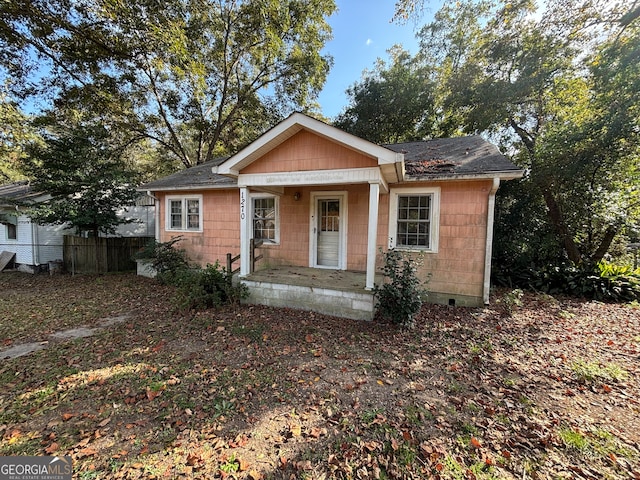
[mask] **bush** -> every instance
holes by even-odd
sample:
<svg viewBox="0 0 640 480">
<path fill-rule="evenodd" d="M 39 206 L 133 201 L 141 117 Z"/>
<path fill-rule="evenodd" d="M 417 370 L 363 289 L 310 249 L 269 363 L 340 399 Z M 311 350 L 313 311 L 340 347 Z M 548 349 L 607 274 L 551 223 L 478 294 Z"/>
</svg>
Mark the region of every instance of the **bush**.
<svg viewBox="0 0 640 480">
<path fill-rule="evenodd" d="M 518 286 L 551 294 L 565 294 L 602 301 L 623 302 L 640 301 L 640 269 L 635 271 L 630 267 L 614 265 L 607 262 L 602 262 L 594 267 L 580 266 L 580 267 L 565 263 L 535 269 L 531 268 L 521 272 L 520 279 Z"/>
<path fill-rule="evenodd" d="M 248 296 L 248 290 L 245 284 L 239 283 L 234 285 L 230 274 L 217 262 L 213 265 L 208 264 L 206 268 L 185 268 L 172 272 L 166 272 L 161 275 L 162 281 L 178 288 L 174 299 L 177 308 L 184 311 L 193 310 L 202 310 L 226 304 L 236 304 Z"/>
<path fill-rule="evenodd" d="M 422 283 L 416 275 L 417 268 L 420 264 L 420 259 L 416 260 L 403 256 L 400 252 L 391 249 L 384 253 L 384 262 L 383 273 L 387 280 L 381 286 L 376 284 L 374 288 L 374 294 L 377 300 L 376 309 L 384 318 L 405 328 L 411 328 L 414 324 L 414 318 L 422 306 L 422 297 L 427 293 L 422 287 Z"/>
<path fill-rule="evenodd" d="M 180 236 L 172 238 L 169 242 L 158 242 L 154 240 L 150 242 L 136 254 L 135 259 L 141 259 L 150 260 L 151 264 L 158 274 L 163 274 L 169 272 L 173 273 L 188 268 L 188 264 L 186 252 L 182 249 L 175 248 L 175 244 L 181 241 L 183 237 Z"/>
<path fill-rule="evenodd" d="M 186 253 L 183 249 L 176 248 L 175 244 L 183 239 L 180 237 L 176 237 L 167 242 L 151 242 L 137 254 L 136 258 L 149 260 L 158 273 L 157 278 L 162 283 L 176 287 L 176 294 L 174 300 L 178 309 L 184 311 L 206 309 L 225 304 L 235 304 L 248 296 L 248 288 L 240 282 L 234 286 L 232 279 L 232 275 L 216 261 L 214 265 L 208 264 L 206 268 L 190 267 Z"/>
</svg>

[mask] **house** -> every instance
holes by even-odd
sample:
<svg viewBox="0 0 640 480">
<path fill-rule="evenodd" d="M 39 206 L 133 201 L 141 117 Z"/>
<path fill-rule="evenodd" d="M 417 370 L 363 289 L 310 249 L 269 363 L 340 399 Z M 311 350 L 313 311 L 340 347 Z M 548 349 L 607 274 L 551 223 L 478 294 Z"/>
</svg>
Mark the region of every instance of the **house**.
<svg viewBox="0 0 640 480">
<path fill-rule="evenodd" d="M 64 224 L 39 224 L 32 220 L 28 213 L 29 205 L 45 201 L 50 197 L 46 193 L 38 192 L 25 180 L 0 186 L 0 252 L 6 260 L 20 270 L 31 273 L 36 273 L 49 267 L 49 262 L 56 262 L 63 259 L 63 236 L 72 235 L 76 232 Z M 142 196 L 136 204 L 121 210 L 118 215 L 135 220 L 131 223 L 119 225 L 112 236 L 122 237 L 143 236 L 153 237 L 155 233 L 155 217 L 153 200 Z M 0 265 L 0 271 L 6 265 Z"/>
<path fill-rule="evenodd" d="M 381 266 L 381 250 L 392 248 L 423 257 L 419 276 L 428 281 L 429 301 L 454 305 L 480 305 L 488 302 L 495 195 L 501 181 L 520 178 L 523 172 L 500 154 L 497 148 L 478 136 L 433 140 L 390 145 L 376 145 L 300 113 L 295 113 L 234 155 L 185 170 L 139 187 L 157 200 L 157 241 L 166 241 L 182 235 L 182 246 L 193 260 L 203 265 L 219 261 L 224 265 L 226 254 L 240 254 L 240 276 L 252 292 L 248 302 L 295 307 L 355 318 L 372 318 L 373 300 L 371 293 Z M 254 252 L 252 238 L 264 242 Z M 253 259 L 263 257 L 254 267 Z"/>
</svg>

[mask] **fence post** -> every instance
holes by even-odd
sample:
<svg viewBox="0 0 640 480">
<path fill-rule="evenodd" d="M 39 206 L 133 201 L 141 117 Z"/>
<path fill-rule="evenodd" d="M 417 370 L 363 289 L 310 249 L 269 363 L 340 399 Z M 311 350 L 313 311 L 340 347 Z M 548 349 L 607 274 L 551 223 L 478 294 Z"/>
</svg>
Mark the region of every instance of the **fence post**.
<svg viewBox="0 0 640 480">
<path fill-rule="evenodd" d="M 227 253 L 226 256 L 226 263 L 227 273 L 228 275 L 232 275 L 233 270 L 232 267 L 232 257 L 231 253 Z"/>
</svg>

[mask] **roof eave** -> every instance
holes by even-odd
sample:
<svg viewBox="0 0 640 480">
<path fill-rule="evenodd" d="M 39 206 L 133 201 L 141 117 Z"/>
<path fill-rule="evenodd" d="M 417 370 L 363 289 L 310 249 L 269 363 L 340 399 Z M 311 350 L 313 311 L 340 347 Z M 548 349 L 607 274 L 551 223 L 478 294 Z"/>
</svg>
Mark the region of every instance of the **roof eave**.
<svg viewBox="0 0 640 480">
<path fill-rule="evenodd" d="M 524 174 L 524 170 L 512 170 L 506 171 L 487 172 L 471 174 L 441 174 L 411 175 L 405 175 L 405 182 L 428 181 L 445 181 L 470 180 L 500 178 L 500 180 L 512 180 L 522 178 Z"/>
<path fill-rule="evenodd" d="M 136 189 L 136 191 L 143 192 L 157 192 L 180 191 L 213 190 L 229 188 L 237 188 L 237 184 L 233 183 L 226 183 L 228 184 L 216 185 L 197 185 L 177 186 L 155 187 L 140 187 Z"/>
<path fill-rule="evenodd" d="M 306 130 L 335 142 L 345 147 L 376 159 L 379 165 L 394 164 L 401 160 L 395 152 L 348 133 L 301 113 L 294 113 L 286 119 L 266 132 L 256 140 L 212 170 L 215 174 L 237 177 L 240 171 L 254 161 L 302 130 Z"/>
</svg>

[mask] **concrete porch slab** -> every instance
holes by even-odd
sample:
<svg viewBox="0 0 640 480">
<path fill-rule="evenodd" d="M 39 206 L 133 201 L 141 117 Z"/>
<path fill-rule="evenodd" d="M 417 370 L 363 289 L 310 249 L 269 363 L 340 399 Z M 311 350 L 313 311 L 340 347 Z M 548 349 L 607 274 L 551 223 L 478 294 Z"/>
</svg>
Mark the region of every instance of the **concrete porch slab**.
<svg viewBox="0 0 640 480">
<path fill-rule="evenodd" d="M 353 319 L 372 320 L 375 304 L 373 293 L 364 289 L 365 285 L 365 273 L 349 271 L 288 266 L 280 266 L 259 271 L 240 279 L 249 288 L 250 296 L 243 302 L 251 304 L 257 304 L 306 310 L 329 315 Z M 376 278 L 376 283 L 382 282 L 382 276 Z"/>
</svg>

